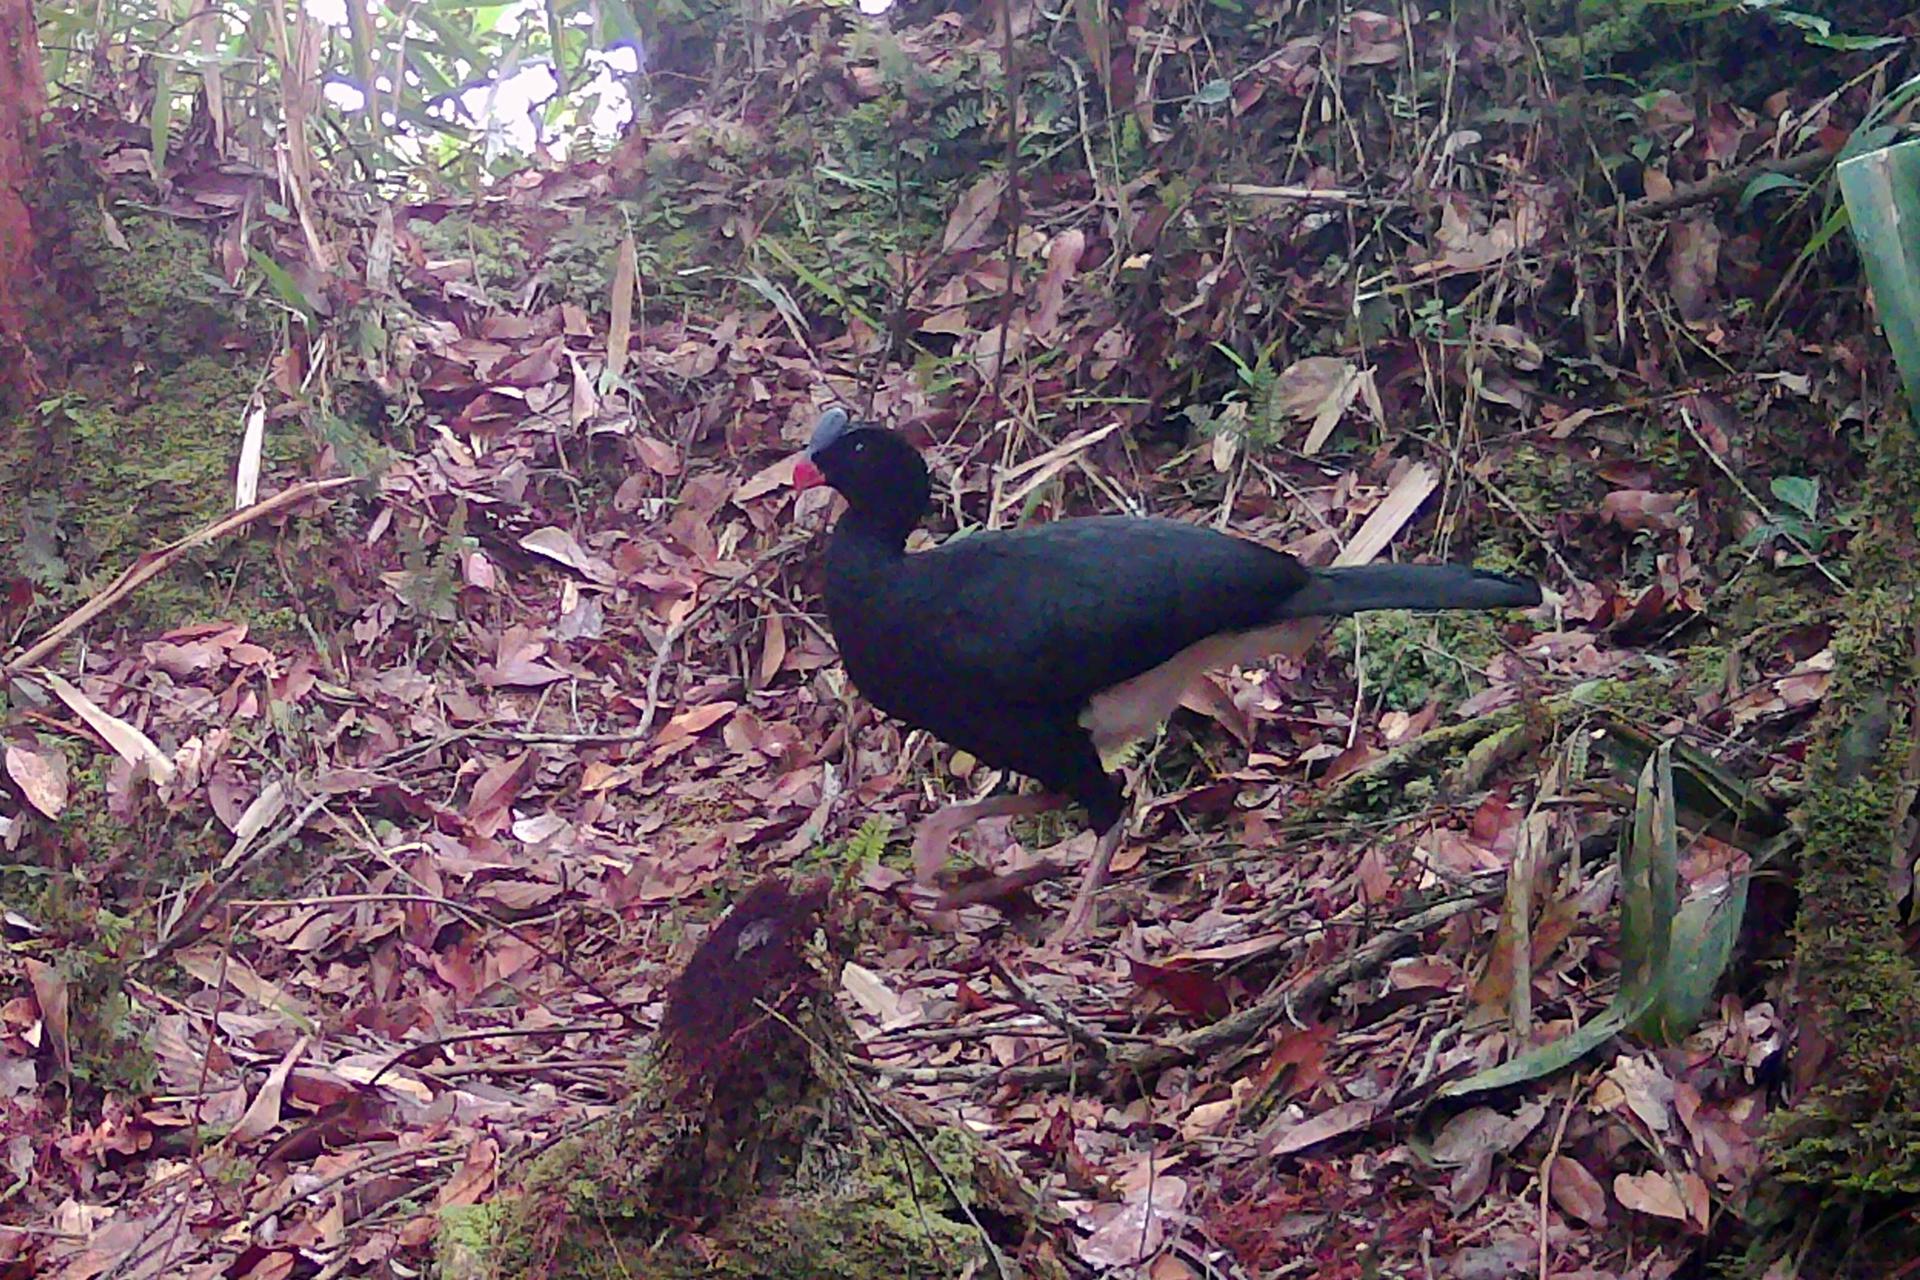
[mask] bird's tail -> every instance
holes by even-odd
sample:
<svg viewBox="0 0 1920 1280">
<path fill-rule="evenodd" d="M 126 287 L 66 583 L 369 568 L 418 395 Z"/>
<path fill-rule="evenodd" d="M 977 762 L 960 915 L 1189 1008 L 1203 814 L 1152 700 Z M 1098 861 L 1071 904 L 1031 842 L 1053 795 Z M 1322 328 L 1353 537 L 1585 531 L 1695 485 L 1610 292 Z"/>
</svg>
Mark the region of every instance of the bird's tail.
<svg viewBox="0 0 1920 1280">
<path fill-rule="evenodd" d="M 1287 599 L 1279 615 L 1284 618 L 1347 615 L 1379 609 L 1474 610 L 1532 606 L 1541 603 L 1541 589 L 1533 580 L 1485 571 L 1462 565 L 1411 565 L 1377 563 L 1312 570 L 1312 581 Z"/>
</svg>

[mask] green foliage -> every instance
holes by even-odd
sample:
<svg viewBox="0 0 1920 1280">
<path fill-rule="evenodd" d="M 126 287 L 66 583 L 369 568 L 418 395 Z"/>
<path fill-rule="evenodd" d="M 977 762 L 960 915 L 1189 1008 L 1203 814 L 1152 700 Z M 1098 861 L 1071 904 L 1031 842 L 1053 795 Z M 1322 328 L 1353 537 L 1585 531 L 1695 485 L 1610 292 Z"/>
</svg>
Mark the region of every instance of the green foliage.
<svg viewBox="0 0 1920 1280">
<path fill-rule="evenodd" d="M 136 936 L 133 923 L 102 907 L 97 910 L 94 945 L 70 948 L 60 956 L 58 967 L 68 989 L 69 1045 L 73 1078 L 106 1092 L 127 1096 L 150 1095 L 156 1084 L 156 1067 L 125 984 L 134 949 L 129 941 Z"/>
<path fill-rule="evenodd" d="M 1453 704 L 1470 694 L 1480 681 L 1477 674 L 1501 650 L 1497 639 L 1500 620 L 1485 614 L 1417 614 L 1405 611 L 1383 611 L 1338 621 L 1329 642 L 1330 652 L 1352 655 L 1358 630 L 1366 691 L 1385 708 L 1413 712 L 1434 699 Z"/>
<path fill-rule="evenodd" d="M 122 213 L 112 218 L 96 208 L 83 211 L 69 207 L 81 220 L 78 226 L 97 228 L 98 232 L 77 237 L 81 273 L 98 296 L 98 305 L 84 311 L 88 322 L 99 326 L 98 341 L 115 339 L 157 372 L 168 372 L 200 353 L 213 351 L 248 326 L 248 312 L 213 271 L 208 237 L 188 223 L 145 214 Z"/>
<path fill-rule="evenodd" d="M 475 283 L 485 294 L 509 290 L 524 279 L 529 263 L 527 248 L 519 236 L 470 216 L 455 213 L 432 223 L 416 224 L 416 232 L 425 248 L 435 256 L 455 256 L 471 259 Z"/>
<path fill-rule="evenodd" d="M 1820 51 L 1836 53 L 1867 51 L 1898 43 L 1896 38 L 1853 34 L 1847 23 L 1856 17 L 1841 0 L 1579 0 L 1575 7 L 1575 33 L 1542 38 L 1541 45 L 1557 69 L 1595 71 L 1623 58 L 1653 56 L 1656 82 L 1682 70 L 1686 60 L 1672 56 L 1675 33 L 1690 39 L 1703 55 L 1711 56 L 1714 46 L 1767 37 L 1799 43 Z"/>
<path fill-rule="evenodd" d="M 1680 827 L 1676 802 L 1681 769 L 1691 773 L 1692 794 L 1709 796 L 1709 820 L 1737 818 L 1743 810 L 1741 787 L 1702 758 L 1693 756 L 1676 768 L 1674 740 L 1665 739 L 1647 753 L 1638 777 L 1633 822 L 1622 831 L 1618 855 L 1621 907 L 1620 941 L 1621 987 L 1609 1007 L 1571 1033 L 1444 1088 L 1443 1094 L 1458 1097 L 1504 1088 L 1562 1071 L 1629 1029 L 1663 1044 L 1674 1044 L 1690 1033 L 1711 1006 L 1713 992 L 1724 976 L 1745 914 L 1747 886 L 1739 879 L 1719 892 L 1696 894 L 1682 901 L 1679 894 Z"/>
<path fill-rule="evenodd" d="M 1771 480 L 1770 491 L 1777 505 L 1769 519 L 1748 532 L 1739 544 L 1745 548 L 1755 547 L 1774 537 L 1784 537 L 1795 548 L 1784 554 L 1778 562 L 1784 566 L 1803 566 L 1813 563 L 1835 531 L 1837 525 L 1820 514 L 1821 494 L 1818 479 L 1799 476 L 1779 476 Z"/>
<path fill-rule="evenodd" d="M 400 572 L 398 594 L 401 600 L 420 617 L 441 622 L 452 622 L 458 619 L 458 595 L 463 582 L 463 558 L 479 546 L 478 540 L 466 533 L 467 508 L 464 500 L 456 502 L 446 530 L 431 544 L 414 528 L 403 525 L 398 534 L 404 566 Z"/>
<path fill-rule="evenodd" d="M 1278 373 L 1273 363 L 1278 343 L 1261 347 L 1252 364 L 1225 343 L 1215 342 L 1212 347 L 1232 362 L 1236 384 L 1223 395 L 1217 408 L 1213 404 L 1191 403 L 1182 411 L 1197 432 L 1204 436 L 1228 435 L 1248 449 L 1267 449 L 1284 443 L 1293 432 L 1292 424 L 1277 399 Z"/>
<path fill-rule="evenodd" d="M 1847 159 L 1837 170 L 1850 222 L 1876 302 L 1882 328 L 1904 382 L 1909 413 L 1920 420 L 1920 238 L 1913 229 L 1920 215 L 1920 141 L 1911 140 Z M 1920 76 L 1902 89 L 1920 88 Z"/>
<path fill-rule="evenodd" d="M 540 259 L 540 274 L 546 284 L 560 297 L 580 304 L 594 314 L 604 315 L 608 310 L 617 254 L 623 237 L 621 224 L 613 219 L 576 217 L 554 239 Z M 636 260 L 642 280 L 649 283 L 675 278 L 673 271 L 663 272 L 658 238 L 650 235 L 636 237 Z M 662 211 L 662 221 L 684 222 L 682 216 Z"/>
<path fill-rule="evenodd" d="M 717 0 L 675 0 L 637 5 L 581 0 L 557 0 L 529 13 L 501 3 L 347 7 L 347 27 L 322 27 L 321 63 L 339 92 L 323 102 L 312 140 L 343 144 L 365 179 L 409 178 L 419 186 L 475 183 L 518 167 L 521 159 L 504 148 L 489 114 L 499 83 L 524 72 L 543 73 L 550 93 L 528 113 L 543 140 L 571 130 L 586 135 L 594 112 L 618 80 L 599 60 L 621 46 L 645 49 L 650 58 L 703 66 L 741 55 L 739 8 Z M 41 6 L 41 40 L 53 100 L 97 99 L 101 70 L 138 65 L 151 90 L 142 126 L 159 165 L 196 114 L 208 74 L 220 77 L 227 126 L 234 139 L 263 153 L 280 141 L 285 17 L 252 5 L 213 11 L 209 28 L 161 0 L 131 0 L 108 7 Z M 676 77 L 654 88 L 665 108 L 690 90 Z"/>
<path fill-rule="evenodd" d="M 845 858 L 850 868 L 855 870 L 868 864 L 876 862 L 884 855 L 891 824 L 876 815 L 868 818 L 847 844 Z"/>
<path fill-rule="evenodd" d="M 137 1096 L 152 1092 L 157 1071 L 126 984 L 127 969 L 139 949 L 141 934 L 134 921 L 99 902 L 94 887 L 78 877 L 37 865 L 0 865 L 0 893 L 13 911 L 34 922 L 39 931 L 34 957 L 51 968 L 53 980 L 65 987 L 67 1012 L 66 1042 L 69 1088 L 97 1095 Z"/>
<path fill-rule="evenodd" d="M 865 820 L 857 831 L 848 839 L 815 845 L 798 860 L 796 870 L 803 874 L 829 873 L 840 887 L 851 885 L 868 865 L 881 862 L 887 857 L 889 840 L 894 825 L 884 817 L 873 815 Z M 714 904 L 716 914 L 728 905 L 723 897 Z"/>
<path fill-rule="evenodd" d="M 151 547 L 175 539 L 231 508 L 234 460 L 252 383 L 247 371 L 211 357 L 195 356 L 153 379 L 145 399 L 136 403 L 108 403 L 76 390 L 41 403 L 32 419 L 12 435 L 10 448 L 0 455 L 0 528 L 9 529 L 13 566 L 47 590 L 73 592 L 93 589 Z M 269 466 L 295 456 L 297 443 L 283 431 L 268 433 L 265 456 Z M 199 558 L 204 565 L 220 553 L 216 548 Z"/>
</svg>

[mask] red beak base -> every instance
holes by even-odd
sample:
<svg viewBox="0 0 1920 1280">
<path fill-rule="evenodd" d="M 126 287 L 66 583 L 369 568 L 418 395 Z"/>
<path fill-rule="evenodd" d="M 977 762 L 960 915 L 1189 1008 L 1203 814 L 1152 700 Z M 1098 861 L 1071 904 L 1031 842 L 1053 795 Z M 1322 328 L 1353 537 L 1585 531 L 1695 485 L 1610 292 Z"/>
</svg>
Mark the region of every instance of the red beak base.
<svg viewBox="0 0 1920 1280">
<path fill-rule="evenodd" d="M 792 487 L 797 490 L 805 490 L 827 483 L 823 473 L 810 457 L 802 456 L 794 468 L 792 480 Z"/>
</svg>

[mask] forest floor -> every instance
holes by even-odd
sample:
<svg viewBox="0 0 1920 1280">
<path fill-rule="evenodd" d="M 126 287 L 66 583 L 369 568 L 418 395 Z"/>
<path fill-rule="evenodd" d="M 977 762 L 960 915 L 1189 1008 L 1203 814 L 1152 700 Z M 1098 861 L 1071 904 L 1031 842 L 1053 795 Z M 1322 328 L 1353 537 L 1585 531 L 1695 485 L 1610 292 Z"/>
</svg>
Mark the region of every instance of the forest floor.
<svg viewBox="0 0 1920 1280">
<path fill-rule="evenodd" d="M 831 976 L 858 1085 L 961 1125 L 1032 1179 L 1054 1208 L 1040 1251 L 1084 1275 L 1664 1276 L 1738 1240 L 1790 1039 L 1783 904 L 1756 891 L 1720 995 L 1682 1039 L 1610 1039 L 1561 1069 L 1458 1095 L 1461 1082 L 1602 1017 L 1622 993 L 1622 845 L 1655 742 L 1676 742 L 1682 781 L 1723 798 L 1676 846 L 1681 901 L 1738 890 L 1801 785 L 1807 726 L 1827 691 L 1859 490 L 1859 436 L 1884 411 L 1888 367 L 1843 254 L 1809 252 L 1829 186 L 1818 166 L 1910 62 L 1813 54 L 1761 22 L 1722 37 L 1746 76 L 1769 50 L 1778 84 L 1712 79 L 1602 100 L 1499 14 L 1414 24 L 1359 11 L 1334 28 L 1170 29 L 1164 66 L 1133 27 L 1095 79 L 1035 16 L 1023 29 L 1021 164 L 1008 182 L 999 34 L 962 13 L 870 20 L 802 6 L 780 24 L 760 69 L 666 100 L 620 150 L 371 218 L 357 191 L 321 185 L 313 212 L 340 250 L 330 270 L 224 292 L 205 281 L 248 271 L 219 158 L 179 151 L 165 196 L 135 193 L 137 141 L 100 134 L 87 158 L 138 261 L 90 287 L 117 331 L 9 433 L 9 694 L 0 1125 L 9 1192 L 0 1273 L 130 1277 L 418 1274 L 456 1209 L 512 1188 L 529 1158 L 619 1107 L 670 981 L 730 903 L 765 875 L 833 885 Z M 1012 782 L 870 711 L 840 672 L 819 602 L 821 548 L 837 499 L 787 483 L 817 414 L 836 402 L 909 432 L 934 459 L 938 537 L 1098 511 L 1145 511 L 1213 524 L 1323 564 L 1356 546 L 1538 575 L 1553 599 L 1528 616 L 1374 617 L 1333 627 L 1308 654 L 1212 675 L 1139 759 L 1144 788 L 1091 944 L 1047 947 L 1072 880 L 1040 878 L 935 928 L 912 909 L 905 849 L 917 818 Z M 160 558 L 134 559 L 233 508 L 231 444 L 181 441 L 155 405 L 239 436 L 258 371 L 268 444 L 257 480 L 273 504 Z M 964 846 L 971 863 L 1006 877 L 1092 851 L 1069 817 L 986 825 Z M 283 262 L 306 253 L 293 218 L 263 226 Z M 156 334 L 139 376 L 113 343 Z"/>
</svg>

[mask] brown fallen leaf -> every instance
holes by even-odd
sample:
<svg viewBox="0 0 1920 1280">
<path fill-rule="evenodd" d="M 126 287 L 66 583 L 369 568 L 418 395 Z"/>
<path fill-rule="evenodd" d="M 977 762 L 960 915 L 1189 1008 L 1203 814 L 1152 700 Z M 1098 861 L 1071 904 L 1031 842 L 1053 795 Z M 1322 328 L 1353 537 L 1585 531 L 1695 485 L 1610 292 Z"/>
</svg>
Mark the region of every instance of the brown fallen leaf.
<svg viewBox="0 0 1920 1280">
<path fill-rule="evenodd" d="M 1608 494 L 1601 500 L 1600 511 L 1601 517 L 1631 532 L 1651 531 L 1671 531 L 1679 526 L 1678 512 L 1690 493 L 1660 493 L 1643 490 L 1618 490 Z"/>
<path fill-rule="evenodd" d="M 779 613 L 770 611 L 766 615 L 764 640 L 758 668 L 759 683 L 763 686 L 771 684 L 780 672 L 785 662 L 787 651 L 787 641 L 785 627 Z"/>
<path fill-rule="evenodd" d="M 5 771 L 30 805 L 48 819 L 57 819 L 65 809 L 69 796 L 67 762 L 64 753 L 43 743 L 36 736 L 24 740 L 7 742 L 4 753 Z"/>
<path fill-rule="evenodd" d="M 1034 290 L 1034 302 L 1029 314 L 1029 328 L 1041 340 L 1050 339 L 1056 330 L 1064 301 L 1066 284 L 1073 276 L 1086 246 L 1086 233 L 1078 228 L 1071 228 L 1055 236 L 1048 245 L 1046 270 Z"/>
<path fill-rule="evenodd" d="M 487 1196 L 493 1186 L 498 1166 L 499 1148 L 492 1139 L 477 1135 L 471 1142 L 462 1165 L 438 1191 L 435 1202 L 438 1208 L 476 1204 Z"/>
<path fill-rule="evenodd" d="M 793 451 L 758 472 L 737 487 L 731 498 L 737 504 L 745 503 L 779 489 L 789 488 L 792 483 L 794 470 L 802 455 Z"/>
<path fill-rule="evenodd" d="M 1636 1212 L 1678 1221 L 1688 1220 L 1688 1210 L 1680 1190 L 1666 1174 L 1659 1172 L 1649 1172 L 1641 1174 L 1616 1174 L 1613 1185 L 1614 1195 L 1625 1208 Z"/>
<path fill-rule="evenodd" d="M 1002 196 L 1006 188 L 1006 176 L 997 170 L 988 172 L 963 194 L 949 216 L 942 241 L 942 253 L 955 254 L 976 248 L 985 242 L 996 218 Z"/>
<path fill-rule="evenodd" d="M 1607 1202 L 1604 1188 L 1584 1164 L 1564 1154 L 1555 1156 L 1550 1169 L 1550 1194 L 1553 1201 L 1564 1213 L 1590 1226 L 1603 1226 L 1607 1220 Z"/>
<path fill-rule="evenodd" d="M 737 709 L 739 703 L 732 701 L 718 701 L 684 710 L 670 719 L 655 737 L 653 745 L 659 747 L 673 744 L 695 736 L 718 723 Z"/>
<path fill-rule="evenodd" d="M 44 678 L 58 697 L 109 744 L 129 764 L 144 769 L 157 782 L 164 783 L 171 779 L 175 771 L 172 761 L 140 729 L 108 713 L 85 694 L 55 673 L 47 672 Z"/>
<path fill-rule="evenodd" d="M 57 968 L 37 959 L 27 958 L 23 962 L 41 1022 L 47 1033 L 57 1063 L 65 1070 L 71 1066 L 69 1047 L 69 993 L 66 978 Z"/>
<path fill-rule="evenodd" d="M 525 550 L 551 560 L 577 572 L 590 581 L 604 585 L 613 583 L 617 576 L 612 566 L 604 560 L 588 553 L 568 531 L 555 527 L 547 527 L 530 532 L 521 538 L 519 545 Z"/>
<path fill-rule="evenodd" d="M 1259 1148 L 1266 1157 L 1295 1154 L 1336 1138 L 1368 1128 L 1390 1103 L 1383 1100 L 1365 1099 L 1336 1104 L 1302 1122 L 1276 1127 L 1262 1141 Z"/>
<path fill-rule="evenodd" d="M 274 1128 L 280 1121 L 283 1095 L 288 1075 L 311 1043 L 311 1037 L 302 1035 L 287 1051 L 281 1060 L 272 1070 L 245 1113 L 229 1132 L 229 1140 L 242 1145 L 258 1139 Z"/>
<path fill-rule="evenodd" d="M 1121 1205 L 1097 1205 L 1086 1215 L 1093 1232 L 1077 1246 L 1081 1259 L 1096 1268 L 1113 1269 L 1139 1266 L 1159 1253 L 1170 1229 L 1182 1224 L 1190 1187 L 1186 1178 L 1162 1172 L 1130 1193 Z"/>
</svg>

